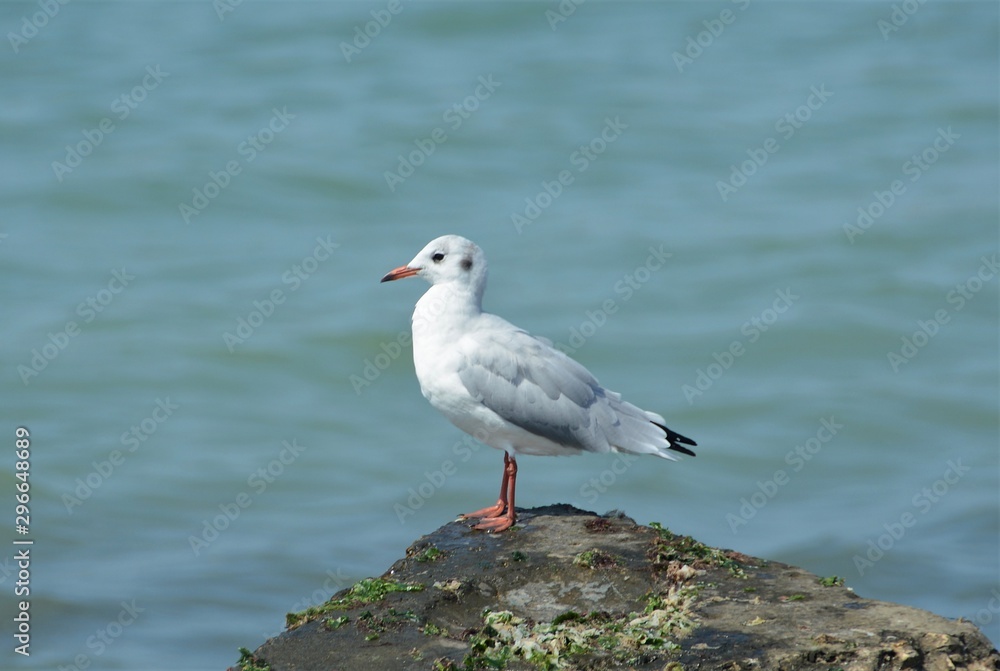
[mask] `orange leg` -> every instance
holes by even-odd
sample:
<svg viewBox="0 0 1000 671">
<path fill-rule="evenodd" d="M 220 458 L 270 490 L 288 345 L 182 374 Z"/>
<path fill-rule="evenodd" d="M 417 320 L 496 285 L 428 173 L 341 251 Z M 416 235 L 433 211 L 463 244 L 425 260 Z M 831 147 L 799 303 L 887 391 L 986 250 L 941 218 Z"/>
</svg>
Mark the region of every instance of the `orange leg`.
<svg viewBox="0 0 1000 671">
<path fill-rule="evenodd" d="M 486 515 L 473 514 L 468 516 L 482 517 L 481 522 L 473 527 L 474 529 L 491 531 L 495 533 L 508 529 L 516 523 L 515 498 L 517 467 L 516 460 L 505 453 L 504 462 L 504 470 L 499 501 L 495 506 L 476 513 L 486 512 L 491 513 Z"/>
</svg>

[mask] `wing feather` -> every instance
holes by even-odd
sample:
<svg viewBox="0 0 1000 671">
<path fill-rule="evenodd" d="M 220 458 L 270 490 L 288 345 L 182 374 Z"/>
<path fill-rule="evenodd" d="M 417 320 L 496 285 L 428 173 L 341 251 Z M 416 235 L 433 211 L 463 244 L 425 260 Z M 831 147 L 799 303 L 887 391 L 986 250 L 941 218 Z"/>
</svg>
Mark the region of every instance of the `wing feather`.
<svg viewBox="0 0 1000 671">
<path fill-rule="evenodd" d="M 620 451 L 641 454 L 653 454 L 669 459 L 675 458 L 668 450 L 694 455 L 678 443 L 694 445 L 692 441 L 666 428 L 660 415 L 645 411 L 623 400 L 620 394 L 604 389 L 588 370 L 570 357 L 541 340 L 499 318 L 489 315 L 493 320 L 462 337 L 457 344 L 461 359 L 458 375 L 469 394 L 504 420 L 529 432 L 567 448 L 596 452 Z"/>
<path fill-rule="evenodd" d="M 594 431 L 592 414 L 587 411 L 603 396 L 603 389 L 584 367 L 522 330 L 477 330 L 461 339 L 457 345 L 464 357 L 458 373 L 461 381 L 471 395 L 506 421 L 534 434 L 569 448 L 592 451 L 608 451 L 608 447 L 599 432 Z"/>
</svg>

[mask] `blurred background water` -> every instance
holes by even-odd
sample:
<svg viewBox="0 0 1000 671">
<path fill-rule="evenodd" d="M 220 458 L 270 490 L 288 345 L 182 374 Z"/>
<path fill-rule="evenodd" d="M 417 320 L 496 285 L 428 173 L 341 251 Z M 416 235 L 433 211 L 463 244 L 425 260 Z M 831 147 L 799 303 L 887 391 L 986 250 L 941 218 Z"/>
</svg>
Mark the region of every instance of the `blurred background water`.
<svg viewBox="0 0 1000 671">
<path fill-rule="evenodd" d="M 998 478 L 998 7 L 987 2 L 889 3 L 447 3 L 219 2 L 6 3 L 0 4 L 3 151 L 0 155 L 0 274 L 5 292 L 3 427 L 9 448 L 1 473 L 9 540 L 14 540 L 14 427 L 31 430 L 31 657 L 13 654 L 15 547 L 8 543 L 0 576 L 5 668 L 220 669 L 281 630 L 285 612 L 315 605 L 361 577 L 380 574 L 419 536 L 495 498 L 502 455 L 473 447 L 420 397 L 405 336 L 420 280 L 381 286 L 377 280 L 441 233 L 463 233 L 485 248 L 492 270 L 485 307 L 566 346 L 606 384 L 700 442 L 698 457 L 679 464 L 601 456 L 522 459 L 518 502 L 527 507 L 565 501 L 600 512 L 615 508 L 710 543 L 844 577 L 857 593 L 973 620 L 1000 642 Z"/>
</svg>

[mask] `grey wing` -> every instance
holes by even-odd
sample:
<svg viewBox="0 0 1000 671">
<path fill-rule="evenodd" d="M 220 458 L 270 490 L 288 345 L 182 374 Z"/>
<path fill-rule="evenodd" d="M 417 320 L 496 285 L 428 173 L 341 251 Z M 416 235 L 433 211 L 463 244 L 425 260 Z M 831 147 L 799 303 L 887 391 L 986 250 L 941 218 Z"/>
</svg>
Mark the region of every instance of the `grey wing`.
<svg viewBox="0 0 1000 671">
<path fill-rule="evenodd" d="M 589 371 L 576 361 L 524 331 L 502 322 L 507 328 L 474 331 L 457 343 L 464 359 L 458 377 L 472 396 L 503 419 L 532 433 L 569 448 L 595 452 L 621 451 L 642 454 L 653 454 L 669 459 L 675 459 L 668 451 L 673 447 L 661 417 L 622 400 L 620 395 L 603 388 Z"/>
<path fill-rule="evenodd" d="M 605 393 L 597 381 L 583 366 L 526 332 L 512 329 L 493 331 L 475 331 L 458 342 L 464 361 L 458 373 L 461 381 L 472 396 L 503 419 L 534 434 L 571 449 L 605 452 L 610 449 L 599 428 L 595 411 L 599 411 Z"/>
</svg>

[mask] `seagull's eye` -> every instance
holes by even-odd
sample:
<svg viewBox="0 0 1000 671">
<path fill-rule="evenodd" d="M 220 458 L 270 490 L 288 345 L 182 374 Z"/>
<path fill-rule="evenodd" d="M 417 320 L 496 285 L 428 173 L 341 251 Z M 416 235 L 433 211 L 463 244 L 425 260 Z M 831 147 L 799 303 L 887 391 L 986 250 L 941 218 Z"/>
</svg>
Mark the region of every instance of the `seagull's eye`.
<svg viewBox="0 0 1000 671">
<path fill-rule="evenodd" d="M 439 263 L 445 258 L 445 254 L 440 252 L 437 252 L 432 255 L 432 259 L 435 263 Z"/>
</svg>

